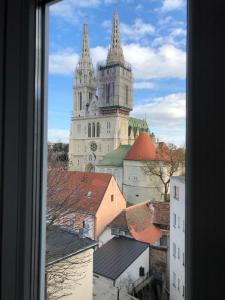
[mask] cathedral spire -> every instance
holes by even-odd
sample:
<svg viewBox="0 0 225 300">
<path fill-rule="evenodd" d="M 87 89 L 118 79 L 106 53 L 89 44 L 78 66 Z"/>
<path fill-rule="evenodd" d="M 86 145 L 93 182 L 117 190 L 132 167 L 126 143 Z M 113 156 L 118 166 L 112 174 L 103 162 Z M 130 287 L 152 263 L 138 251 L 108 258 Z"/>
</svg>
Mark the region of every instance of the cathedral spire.
<svg viewBox="0 0 225 300">
<path fill-rule="evenodd" d="M 120 63 L 124 64 L 124 59 L 123 52 L 120 40 L 119 21 L 119 15 L 117 9 L 114 14 L 113 25 L 113 26 L 110 49 L 109 50 L 107 60 L 107 64 Z"/>
<path fill-rule="evenodd" d="M 83 27 L 83 35 L 82 50 L 82 57 L 88 57 L 86 56 L 90 57 L 89 42 L 88 26 L 88 24 L 84 24 Z"/>
</svg>

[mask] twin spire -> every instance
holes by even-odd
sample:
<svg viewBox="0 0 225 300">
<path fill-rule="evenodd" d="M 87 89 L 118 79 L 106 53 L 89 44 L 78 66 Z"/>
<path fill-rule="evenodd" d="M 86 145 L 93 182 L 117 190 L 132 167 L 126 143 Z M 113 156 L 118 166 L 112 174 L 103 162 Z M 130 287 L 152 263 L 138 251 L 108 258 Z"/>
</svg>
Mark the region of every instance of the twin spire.
<svg viewBox="0 0 225 300">
<path fill-rule="evenodd" d="M 119 15 L 117 10 L 114 14 L 113 23 L 112 35 L 111 40 L 111 44 L 108 53 L 107 60 L 107 64 L 109 65 L 117 63 L 121 63 L 124 64 L 124 57 L 120 39 L 119 22 Z M 84 23 L 83 31 L 82 52 L 80 60 L 81 59 L 90 59 L 89 38 L 88 29 L 88 25 Z"/>
<path fill-rule="evenodd" d="M 120 37 L 119 24 L 119 15 L 117 10 L 114 14 L 113 25 L 112 35 L 111 39 L 111 43 L 108 54 L 107 59 L 107 64 L 122 63 L 124 63 L 124 59 L 123 52 L 121 45 Z"/>
</svg>

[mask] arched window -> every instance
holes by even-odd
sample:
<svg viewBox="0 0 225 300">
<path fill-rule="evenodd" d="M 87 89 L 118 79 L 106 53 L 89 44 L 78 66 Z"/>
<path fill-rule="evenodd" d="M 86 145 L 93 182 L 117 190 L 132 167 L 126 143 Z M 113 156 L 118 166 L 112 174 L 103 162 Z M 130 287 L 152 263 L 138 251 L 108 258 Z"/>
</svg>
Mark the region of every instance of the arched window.
<svg viewBox="0 0 225 300">
<path fill-rule="evenodd" d="M 100 124 L 101 123 L 97 122 L 97 137 L 100 137 Z"/>
<path fill-rule="evenodd" d="M 109 104 L 110 94 L 110 84 L 106 84 L 106 103 Z"/>
<path fill-rule="evenodd" d="M 80 92 L 79 95 L 79 102 L 80 110 L 82 110 L 82 92 Z"/>
<path fill-rule="evenodd" d="M 125 97 L 126 105 L 128 105 L 128 85 L 126 85 L 125 88 Z"/>
<path fill-rule="evenodd" d="M 88 126 L 88 137 L 91 137 L 91 123 L 89 123 Z"/>
<path fill-rule="evenodd" d="M 93 123 L 92 126 L 92 137 L 95 137 L 95 123 Z"/>
</svg>

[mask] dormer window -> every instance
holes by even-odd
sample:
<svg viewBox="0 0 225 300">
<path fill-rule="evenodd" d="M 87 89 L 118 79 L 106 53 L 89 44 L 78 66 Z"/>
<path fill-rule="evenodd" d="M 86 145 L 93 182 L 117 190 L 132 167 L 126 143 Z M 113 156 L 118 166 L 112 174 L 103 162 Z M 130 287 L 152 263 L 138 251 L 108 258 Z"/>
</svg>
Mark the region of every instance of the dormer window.
<svg viewBox="0 0 225 300">
<path fill-rule="evenodd" d="M 91 197 L 92 195 L 92 191 L 88 191 L 87 196 L 87 197 Z"/>
</svg>

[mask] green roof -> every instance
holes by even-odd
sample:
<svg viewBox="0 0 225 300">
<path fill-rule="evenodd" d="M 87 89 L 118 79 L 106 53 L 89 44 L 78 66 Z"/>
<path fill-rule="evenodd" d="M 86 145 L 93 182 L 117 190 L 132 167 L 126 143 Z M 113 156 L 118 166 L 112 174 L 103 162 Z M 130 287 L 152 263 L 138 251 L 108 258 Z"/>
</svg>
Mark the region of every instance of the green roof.
<svg viewBox="0 0 225 300">
<path fill-rule="evenodd" d="M 128 125 L 129 126 L 133 128 L 137 128 L 142 131 L 149 131 L 148 125 L 146 121 L 144 120 L 139 119 L 135 118 L 131 118 L 130 116 L 129 120 Z"/>
<path fill-rule="evenodd" d="M 117 149 L 105 155 L 103 160 L 98 163 L 98 166 L 110 166 L 121 167 L 123 166 L 123 162 L 124 158 L 131 147 L 131 145 L 120 145 Z"/>
</svg>

